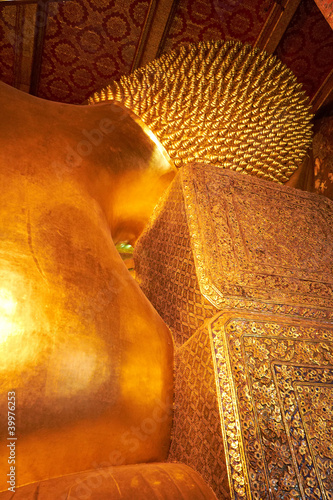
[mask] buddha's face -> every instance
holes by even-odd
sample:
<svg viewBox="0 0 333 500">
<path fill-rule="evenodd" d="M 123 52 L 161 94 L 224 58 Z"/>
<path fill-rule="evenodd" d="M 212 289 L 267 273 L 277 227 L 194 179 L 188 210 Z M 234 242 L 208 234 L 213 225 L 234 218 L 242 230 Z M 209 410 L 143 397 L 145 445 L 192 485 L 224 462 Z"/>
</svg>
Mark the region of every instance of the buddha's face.
<svg viewBox="0 0 333 500">
<path fill-rule="evenodd" d="M 162 145 L 144 123 L 135 115 L 119 103 L 112 102 L 87 107 L 93 113 L 104 113 L 108 118 L 103 120 L 103 142 L 97 147 L 91 147 L 91 153 L 80 160 L 79 168 L 74 168 L 68 172 L 68 177 L 81 185 L 96 200 L 103 210 L 110 228 L 113 240 L 116 244 L 121 241 L 133 244 L 139 236 L 147 223 L 159 199 L 171 182 L 177 171 Z M 75 140 L 70 149 L 75 150 Z M 95 124 L 94 135 L 98 138 Z M 86 137 L 94 134 L 86 132 Z"/>
<path fill-rule="evenodd" d="M 130 171 L 122 180 L 118 187 L 114 202 L 114 214 L 113 225 L 111 231 L 114 243 L 127 242 L 133 246 L 147 224 L 150 217 L 159 199 L 169 185 L 174 176 L 174 171 L 157 178 L 147 173 L 142 173 L 135 171 Z"/>
</svg>

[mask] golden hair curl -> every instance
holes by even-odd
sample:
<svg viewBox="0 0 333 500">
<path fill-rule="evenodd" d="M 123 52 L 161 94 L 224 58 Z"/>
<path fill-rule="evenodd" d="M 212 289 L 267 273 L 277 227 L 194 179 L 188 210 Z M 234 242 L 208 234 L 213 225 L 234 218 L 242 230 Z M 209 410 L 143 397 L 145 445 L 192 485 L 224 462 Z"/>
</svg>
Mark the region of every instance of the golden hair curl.
<svg viewBox="0 0 333 500">
<path fill-rule="evenodd" d="M 196 161 L 210 162 L 220 167 L 247 173 L 278 182 L 285 182 L 299 166 L 311 142 L 312 136 L 308 100 L 292 72 L 274 56 L 237 41 L 214 41 L 182 46 L 177 50 L 166 54 L 127 76 L 123 76 L 119 82 L 112 81 L 106 89 L 96 93 L 88 100 L 91 104 L 107 100 L 119 101 L 136 113 L 158 138 L 177 167 Z"/>
</svg>

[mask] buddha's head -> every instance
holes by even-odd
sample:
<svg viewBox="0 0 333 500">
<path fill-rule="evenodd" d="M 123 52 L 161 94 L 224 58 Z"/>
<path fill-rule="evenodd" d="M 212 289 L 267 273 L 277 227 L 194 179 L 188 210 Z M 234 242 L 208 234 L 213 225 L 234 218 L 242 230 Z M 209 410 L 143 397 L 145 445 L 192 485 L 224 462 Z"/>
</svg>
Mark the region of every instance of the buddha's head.
<svg viewBox="0 0 333 500">
<path fill-rule="evenodd" d="M 215 41 L 188 45 L 166 54 L 117 82 L 113 81 L 107 88 L 95 94 L 90 100 L 91 104 L 114 99 L 136 113 L 157 137 L 177 167 L 181 167 L 193 161 L 213 164 L 222 168 L 227 168 L 281 183 L 286 182 L 300 165 L 311 142 L 311 127 L 308 100 L 292 72 L 274 56 L 236 41 Z"/>
</svg>

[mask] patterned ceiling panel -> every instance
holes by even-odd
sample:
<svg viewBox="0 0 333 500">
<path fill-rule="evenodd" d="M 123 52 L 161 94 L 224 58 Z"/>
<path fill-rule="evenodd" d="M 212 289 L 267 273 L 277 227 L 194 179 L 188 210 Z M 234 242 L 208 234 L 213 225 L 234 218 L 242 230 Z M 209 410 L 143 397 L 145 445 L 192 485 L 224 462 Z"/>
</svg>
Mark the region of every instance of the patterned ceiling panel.
<svg viewBox="0 0 333 500">
<path fill-rule="evenodd" d="M 280 42 L 275 54 L 289 67 L 303 84 L 308 96 L 313 97 L 317 90 L 323 82 L 333 67 L 333 32 L 328 23 L 313 0 L 303 0 L 300 5 Z"/>
<path fill-rule="evenodd" d="M 167 39 L 163 48 L 163 52 L 173 49 L 182 43 L 220 39 L 226 40 L 231 39 L 235 39 L 254 44 L 273 5 L 272 0 L 183 0 L 178 4 L 173 21 L 171 24 Z"/>
<path fill-rule="evenodd" d="M 14 71 L 15 49 L 15 43 L 17 43 L 15 35 L 15 31 L 16 9 L 11 6 L 0 6 L 0 80 L 11 85 L 14 83 Z"/>
<path fill-rule="evenodd" d="M 63 4 L 51 4 L 48 24 L 45 41 L 41 74 L 38 96 L 53 100 L 74 103 L 81 103 L 96 90 L 104 86 L 113 78 L 117 79 L 123 74 L 129 74 L 149 6 L 149 0 L 72 0 Z"/>
</svg>

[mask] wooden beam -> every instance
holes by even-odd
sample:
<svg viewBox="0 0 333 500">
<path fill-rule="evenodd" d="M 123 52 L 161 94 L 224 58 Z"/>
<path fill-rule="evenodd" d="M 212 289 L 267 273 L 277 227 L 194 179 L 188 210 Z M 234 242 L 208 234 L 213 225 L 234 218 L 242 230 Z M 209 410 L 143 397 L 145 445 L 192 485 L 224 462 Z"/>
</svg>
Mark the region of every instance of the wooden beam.
<svg viewBox="0 0 333 500">
<path fill-rule="evenodd" d="M 0 0 L 0 5 L 11 6 L 16 9 L 16 18 L 15 33 L 12 43 L 15 51 L 14 70 L 14 78 L 13 85 L 17 88 L 24 91 L 28 91 L 35 96 L 38 90 L 41 69 L 45 32 L 46 32 L 49 3 L 67 1 L 69 0 Z"/>
<path fill-rule="evenodd" d="M 43 3 L 43 0 L 0 0 L 0 5 L 4 4 L 8 6 L 11 5 L 16 6 L 20 5 L 33 4 Z M 62 0 L 47 0 L 50 2 L 55 2 L 60 1 Z"/>
<path fill-rule="evenodd" d="M 301 0 L 286 0 L 283 2 L 279 2 L 275 1 L 274 5 L 255 43 L 255 47 L 258 47 L 272 54 L 276 49 L 292 18 Z"/>
<path fill-rule="evenodd" d="M 333 99 L 333 68 L 324 81 L 310 101 L 312 108 L 312 113 L 316 113 L 322 105 L 327 104 L 331 96 Z"/>
<path fill-rule="evenodd" d="M 49 2 L 47 1 L 39 1 L 37 5 L 36 17 L 33 55 L 31 71 L 31 76 L 29 93 L 33 95 L 37 95 L 39 85 L 42 61 L 43 50 L 44 46 L 44 40 L 46 31 L 47 21 L 49 6 Z"/>
<path fill-rule="evenodd" d="M 163 48 L 164 40 L 174 15 L 176 4 L 177 6 L 179 0 L 160 0 L 154 3 L 156 4 L 152 15 L 148 12 L 145 25 L 143 29 L 143 35 L 141 37 L 135 58 L 131 69 L 135 69 L 138 67 L 146 64 L 150 61 L 159 56 Z"/>
<path fill-rule="evenodd" d="M 144 25 L 141 32 L 141 36 L 138 44 L 131 68 L 131 72 L 135 70 L 135 69 L 139 67 L 143 51 L 146 45 L 147 41 L 151 28 L 157 5 L 157 0 L 150 0 L 149 6 Z"/>
<path fill-rule="evenodd" d="M 68 0 L 38 0 L 37 5 L 35 28 L 34 42 L 33 59 L 32 58 L 31 76 L 29 93 L 33 95 L 37 95 L 38 91 L 39 84 L 41 71 L 44 42 L 48 19 L 49 3 L 54 2 L 70 1 Z"/>
<path fill-rule="evenodd" d="M 14 44 L 14 49 L 15 53 L 14 60 L 14 76 L 13 87 L 19 88 L 22 70 L 22 65 L 23 43 L 23 38 L 25 19 L 25 5 L 21 4 L 17 4 L 15 26 L 15 32 L 16 34 Z"/>
<path fill-rule="evenodd" d="M 15 60 L 14 79 L 13 86 L 23 91 L 28 92 L 30 87 L 31 67 L 33 55 L 34 35 L 34 31 L 36 11 L 36 4 L 30 3 L 20 4 L 17 8 L 16 14 L 15 39 Z"/>
</svg>

